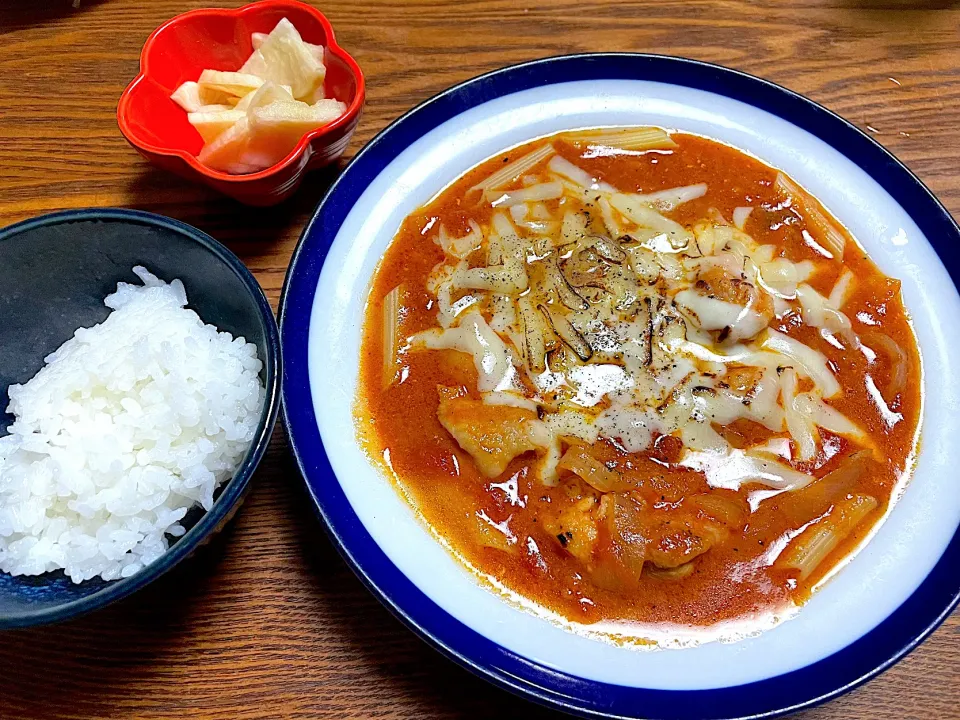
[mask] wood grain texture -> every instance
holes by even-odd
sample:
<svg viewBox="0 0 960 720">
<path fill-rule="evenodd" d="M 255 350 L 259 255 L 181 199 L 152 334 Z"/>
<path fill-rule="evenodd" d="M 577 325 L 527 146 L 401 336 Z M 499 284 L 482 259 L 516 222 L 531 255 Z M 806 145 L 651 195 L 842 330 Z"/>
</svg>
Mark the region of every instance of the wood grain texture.
<svg viewBox="0 0 960 720">
<path fill-rule="evenodd" d="M 414 637 L 374 600 L 339 558 L 310 512 L 282 430 L 278 430 L 245 506 L 228 529 L 182 568 L 118 606 L 62 626 L 0 635 L 0 718 L 391 718 L 546 717 L 551 714 L 493 688 L 451 664 Z M 598 50 L 653 51 L 713 61 L 759 75 L 806 94 L 870 132 L 911 167 L 957 216 L 960 203 L 960 5 L 944 0 L 756 0 L 609 0 L 330 0 L 321 4 L 342 43 L 358 60 L 368 76 L 368 103 L 352 151 L 406 109 L 455 82 L 510 63 L 561 53 Z M 55 209 L 112 205 L 152 210 L 194 224 L 226 243 L 242 257 L 276 304 L 288 261 L 303 224 L 337 170 L 312 174 L 295 199 L 273 210 L 250 210 L 152 168 L 124 143 L 115 123 L 115 105 L 124 85 L 136 74 L 141 43 L 160 22 L 193 7 L 238 3 L 188 0 L 84 0 L 80 10 L 70 10 L 70 0 L 1 0 L 0 16 L 0 226 Z M 876 680 L 835 702 L 799 715 L 802 720 L 960 718 L 960 616 L 954 615 L 916 652 Z"/>
</svg>

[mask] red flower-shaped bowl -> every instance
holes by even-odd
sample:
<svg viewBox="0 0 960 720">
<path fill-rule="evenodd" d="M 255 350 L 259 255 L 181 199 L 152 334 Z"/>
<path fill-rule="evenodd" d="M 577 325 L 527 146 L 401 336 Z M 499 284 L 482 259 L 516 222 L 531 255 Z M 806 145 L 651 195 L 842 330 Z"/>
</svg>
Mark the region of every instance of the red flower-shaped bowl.
<svg viewBox="0 0 960 720">
<path fill-rule="evenodd" d="M 356 61 L 336 43 L 332 26 L 323 14 L 308 5 L 292 0 L 264 0 L 234 10 L 202 9 L 179 15 L 158 28 L 148 39 L 141 53 L 140 73 L 125 90 L 118 105 L 118 122 L 123 135 L 139 152 L 155 164 L 189 179 L 199 180 L 244 203 L 262 206 L 276 204 L 292 194 L 308 170 L 330 164 L 342 155 L 360 119 L 364 96 L 364 78 Z M 334 97 L 348 105 L 345 114 L 332 122 L 305 135 L 284 160 L 261 172 L 233 176 L 204 166 L 196 159 L 204 142 L 188 121 L 187 115 L 169 96 L 185 81 L 196 80 L 204 69 L 237 71 L 253 51 L 250 35 L 255 32 L 269 33 L 284 16 L 294 24 L 306 42 L 325 46 L 326 97 Z"/>
</svg>

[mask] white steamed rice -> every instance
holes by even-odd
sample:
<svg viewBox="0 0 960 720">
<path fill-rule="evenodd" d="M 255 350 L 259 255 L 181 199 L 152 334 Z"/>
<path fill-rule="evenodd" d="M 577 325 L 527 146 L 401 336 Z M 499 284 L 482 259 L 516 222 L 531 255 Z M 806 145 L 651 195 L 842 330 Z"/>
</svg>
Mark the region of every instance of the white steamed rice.
<svg viewBox="0 0 960 720">
<path fill-rule="evenodd" d="M 8 435 L 0 438 L 0 570 L 16 575 L 35 575 L 61 568 L 76 583 L 98 576 L 108 580 L 131 576 L 167 550 L 168 538 L 186 532 L 180 522 L 194 504 L 210 510 L 216 487 L 233 474 L 254 437 L 264 397 L 256 346 L 203 323 L 195 312 L 186 309 L 187 297 L 179 279 L 166 284 L 141 267 L 136 269 L 144 286 L 122 283 L 103 302 L 114 310 L 102 324 L 81 330 L 46 359 L 46 364 L 27 384 L 10 386 L 8 412 L 17 417 Z"/>
</svg>

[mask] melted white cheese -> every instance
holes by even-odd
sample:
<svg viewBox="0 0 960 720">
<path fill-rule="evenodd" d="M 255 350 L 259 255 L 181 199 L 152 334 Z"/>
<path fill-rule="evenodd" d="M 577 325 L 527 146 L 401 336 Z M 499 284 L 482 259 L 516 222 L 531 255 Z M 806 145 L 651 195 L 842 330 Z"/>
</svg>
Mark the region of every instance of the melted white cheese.
<svg viewBox="0 0 960 720">
<path fill-rule="evenodd" d="M 732 341 L 753 338 L 768 325 L 768 319 L 751 309 L 732 303 L 703 295 L 692 289 L 685 289 L 676 294 L 674 300 L 684 313 L 689 318 L 701 329 L 710 331 L 728 329 L 727 337 Z"/>
<path fill-rule="evenodd" d="M 596 423 L 602 435 L 615 441 L 627 452 L 642 452 L 650 448 L 653 441 L 655 433 L 662 433 L 666 429 L 663 423 L 653 410 L 634 407 L 611 407 L 598 416 Z"/>
<path fill-rule="evenodd" d="M 430 349 L 452 349 L 472 355 L 479 376 L 478 389 L 482 392 L 504 391 L 517 385 L 516 370 L 512 361 L 512 355 L 504 342 L 497 333 L 493 331 L 478 311 L 472 309 L 461 318 L 459 326 L 443 330 L 427 330 L 413 337 L 412 342 Z"/>
<path fill-rule="evenodd" d="M 730 449 L 723 452 L 697 451 L 688 452 L 680 462 L 684 466 L 704 473 L 710 487 L 738 490 L 742 484 L 749 482 L 759 482 L 780 490 L 796 490 L 810 483 L 814 478 L 807 474 L 797 471 L 782 463 L 769 459 L 752 455 L 740 449 Z"/>
<path fill-rule="evenodd" d="M 630 452 L 647 451 L 658 434 L 676 434 L 684 443 L 683 465 L 702 472 L 711 486 L 735 489 L 745 482 L 759 482 L 781 491 L 800 488 L 812 479 L 781 461 L 811 460 L 819 450 L 820 427 L 869 446 L 866 433 L 823 400 L 838 395 L 841 387 L 825 354 L 769 326 L 771 307 L 778 318 L 799 310 L 805 324 L 819 328 L 829 342 L 835 333 L 851 341 L 850 321 L 841 309 L 855 286 L 852 274 L 845 272 L 827 298 L 806 283 L 818 268 L 812 261 L 792 262 L 775 245 L 761 245 L 743 231 L 750 208 L 739 208 L 732 227 L 715 210 L 712 217 L 689 230 L 664 214 L 680 203 L 704 195 L 706 186 L 693 186 L 644 195 L 622 193 L 560 156 L 553 156 L 546 168 L 523 177 L 523 189 L 493 193 L 488 200 L 511 209 L 496 212 L 485 229 L 472 223 L 469 235 L 452 239 L 441 226 L 437 241 L 449 256 L 433 273 L 428 289 L 437 296 L 439 328 L 415 335 L 412 347 L 455 350 L 472 356 L 485 402 L 537 409 L 543 420 L 532 422 L 542 453 L 538 474 L 545 483 L 555 482 L 563 437 L 591 443 L 604 436 Z M 788 432 L 793 443 L 782 437 L 746 451 L 733 448 L 715 428 L 744 418 L 777 433 Z M 752 305 L 743 306 L 700 291 L 699 278 L 707 272 L 747 286 Z M 463 257 L 486 248 L 487 266 L 469 267 Z M 523 348 L 538 347 L 539 364 L 531 365 Z M 558 211 L 541 201 L 561 195 Z M 799 391 L 808 380 L 814 388 Z"/>
</svg>

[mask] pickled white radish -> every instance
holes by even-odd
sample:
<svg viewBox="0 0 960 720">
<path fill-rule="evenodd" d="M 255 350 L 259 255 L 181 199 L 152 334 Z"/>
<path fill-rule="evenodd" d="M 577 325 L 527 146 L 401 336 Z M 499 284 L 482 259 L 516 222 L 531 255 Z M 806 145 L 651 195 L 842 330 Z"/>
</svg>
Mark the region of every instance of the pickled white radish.
<svg viewBox="0 0 960 720">
<path fill-rule="evenodd" d="M 197 130 L 206 143 L 212 142 L 224 132 L 230 128 L 246 114 L 242 111 L 230 109 L 230 110 L 211 112 L 193 112 L 188 115 L 188 120 Z"/>
<path fill-rule="evenodd" d="M 260 87 L 265 81 L 261 78 L 251 74 L 210 70 L 204 70 L 201 74 L 198 83 L 198 95 L 203 104 L 230 104 L 234 104 L 241 98 Z"/>
<path fill-rule="evenodd" d="M 296 28 L 284 17 L 269 34 L 254 32 L 250 38 L 255 51 L 238 71 L 204 70 L 198 81 L 184 82 L 170 98 L 189 113 L 188 119 L 201 136 L 205 145 L 198 157 L 200 162 L 214 169 L 233 174 L 245 174 L 263 170 L 283 160 L 297 145 L 306 134 L 336 119 L 346 112 L 346 103 L 325 97 L 324 82 L 326 72 L 323 47 L 304 42 Z"/>
</svg>

